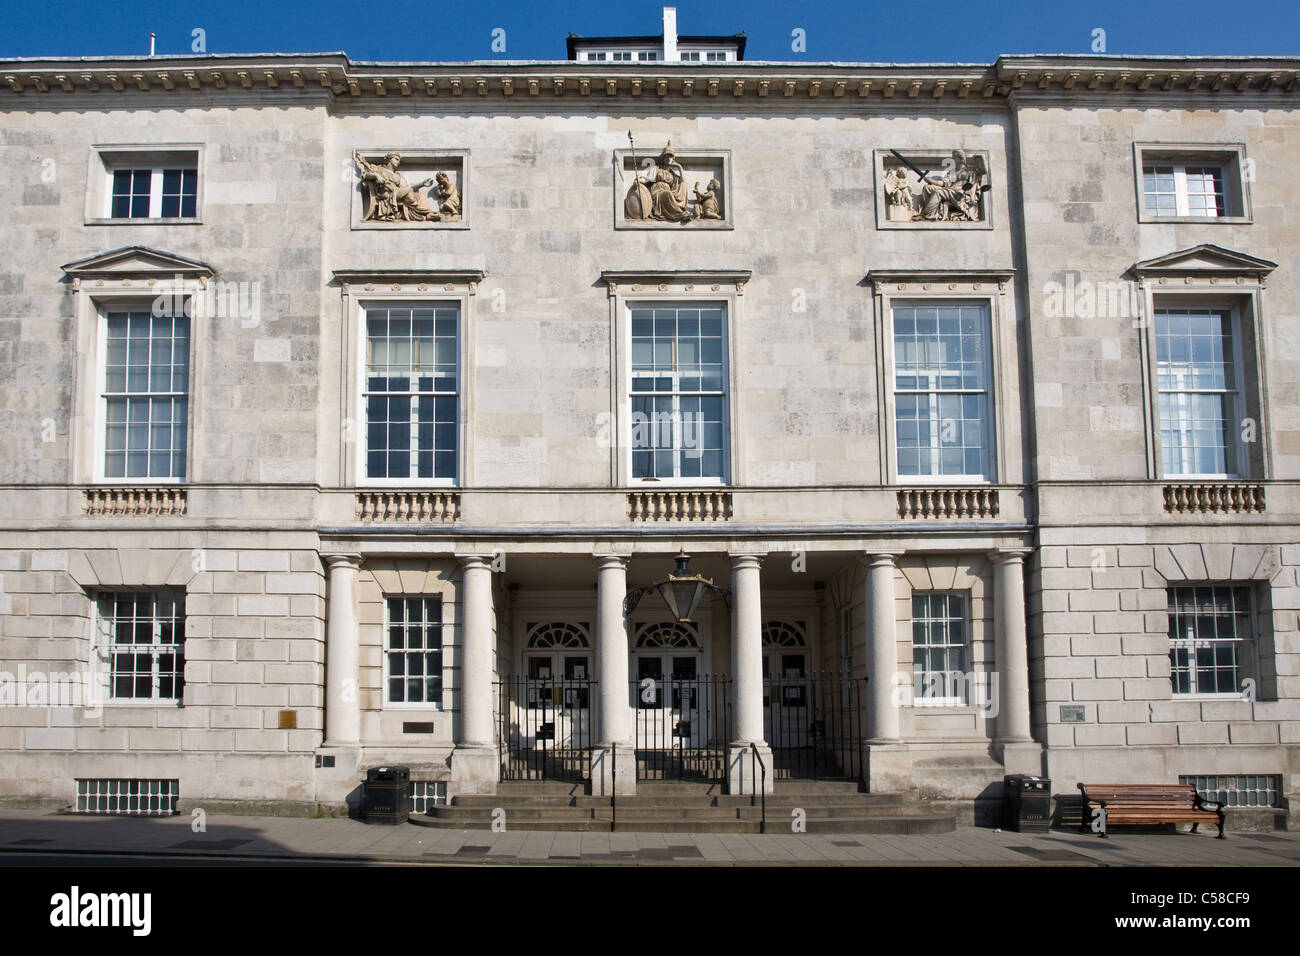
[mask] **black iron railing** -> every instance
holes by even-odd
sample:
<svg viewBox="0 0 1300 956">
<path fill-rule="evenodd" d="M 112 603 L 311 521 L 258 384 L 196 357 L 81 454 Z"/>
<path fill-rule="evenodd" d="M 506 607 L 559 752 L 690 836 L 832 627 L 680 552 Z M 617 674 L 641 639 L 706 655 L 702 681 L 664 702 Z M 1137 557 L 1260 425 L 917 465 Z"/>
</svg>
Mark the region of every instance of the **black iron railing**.
<svg viewBox="0 0 1300 956">
<path fill-rule="evenodd" d="M 631 681 L 629 690 L 633 721 L 637 780 L 719 781 L 726 779 L 726 757 L 731 681 L 724 676 L 665 678 L 651 676 Z"/>
<path fill-rule="evenodd" d="M 596 681 L 585 679 L 537 679 L 515 677 L 498 682 L 498 730 L 503 780 L 585 780 L 591 777 L 591 753 L 596 727 L 598 698 Z"/>
<path fill-rule="evenodd" d="M 766 791 L 767 765 L 755 744 L 751 744 L 751 781 L 755 780 L 753 764 L 755 759 L 761 769 L 761 777 L 757 778 L 760 784 L 759 790 L 761 811 L 760 822 L 760 834 L 766 834 Z"/>
<path fill-rule="evenodd" d="M 764 684 L 764 735 L 773 753 L 775 779 L 862 779 L 861 747 L 865 722 L 865 678 L 851 678 L 835 673 L 818 673 L 804 676 L 787 676 L 765 679 Z"/>
<path fill-rule="evenodd" d="M 650 676 L 628 682 L 637 781 L 721 781 L 727 778 L 727 743 L 732 737 L 732 682 L 725 675 L 666 677 Z M 764 736 L 772 751 L 772 766 L 763 768 L 775 779 L 863 779 L 861 746 L 865 735 L 866 679 L 820 673 L 765 679 L 763 686 Z M 591 756 L 599 720 L 598 686 L 595 680 L 514 678 L 497 682 L 498 730 L 503 780 L 588 780 L 591 776 Z"/>
</svg>

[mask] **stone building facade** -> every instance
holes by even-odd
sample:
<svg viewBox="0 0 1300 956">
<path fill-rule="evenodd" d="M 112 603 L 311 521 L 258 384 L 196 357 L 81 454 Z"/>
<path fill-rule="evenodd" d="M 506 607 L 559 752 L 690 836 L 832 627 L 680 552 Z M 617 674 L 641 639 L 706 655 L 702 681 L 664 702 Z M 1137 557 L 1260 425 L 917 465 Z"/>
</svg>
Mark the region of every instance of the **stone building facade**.
<svg viewBox="0 0 1300 956">
<path fill-rule="evenodd" d="M 730 59 L 664 62 L 353 63 L 341 54 L 34 60 L 0 62 L 0 224 L 7 243 L 0 285 L 0 695 L 0 799 L 67 806 L 134 783 L 194 806 L 308 810 L 353 802 L 366 767 L 408 764 L 430 797 L 493 791 L 504 777 L 578 774 L 599 793 L 686 768 L 749 793 L 756 758 L 782 776 L 837 774 L 971 812 L 997 799 L 1005 772 L 1047 773 L 1059 794 L 1079 783 L 1197 781 L 1285 822 L 1300 790 L 1300 345 L 1297 60 L 1015 56 L 977 67 L 745 62 L 719 38 Z M 655 592 L 682 550 L 715 588 L 683 623 Z"/>
</svg>

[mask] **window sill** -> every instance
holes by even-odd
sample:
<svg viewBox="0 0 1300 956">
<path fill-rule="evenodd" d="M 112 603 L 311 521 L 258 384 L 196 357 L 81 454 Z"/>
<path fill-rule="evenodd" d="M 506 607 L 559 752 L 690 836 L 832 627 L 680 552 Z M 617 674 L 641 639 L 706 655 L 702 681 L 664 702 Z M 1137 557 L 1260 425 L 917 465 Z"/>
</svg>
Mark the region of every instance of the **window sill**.
<svg viewBox="0 0 1300 956">
<path fill-rule="evenodd" d="M 100 225 L 203 225 L 203 219 L 196 217 L 169 217 L 167 218 L 88 218 L 84 220 L 84 224 L 89 226 Z"/>
<path fill-rule="evenodd" d="M 357 482 L 354 491 L 416 491 L 435 490 L 460 491 L 464 488 L 449 479 L 441 480 L 419 479 L 394 479 L 388 480 L 367 479 Z"/>
<path fill-rule="evenodd" d="M 382 711 L 399 711 L 406 715 L 418 713 L 440 714 L 445 712 L 442 706 L 422 703 L 384 702 Z"/>
<path fill-rule="evenodd" d="M 894 480 L 894 486 L 900 488 L 907 488 L 916 486 L 935 487 L 953 486 L 972 487 L 990 487 L 996 485 L 994 481 L 985 477 L 950 475 L 937 476 L 929 475 L 899 475 Z"/>
<path fill-rule="evenodd" d="M 114 488 L 147 488 L 160 486 L 175 487 L 183 487 L 186 483 L 186 479 L 182 478 L 144 477 L 112 478 L 99 477 L 90 482 L 93 487 Z"/>
<path fill-rule="evenodd" d="M 665 478 L 652 480 L 638 480 L 634 479 L 627 485 L 626 490 L 633 491 L 651 491 L 663 489 L 681 490 L 685 489 L 696 490 L 730 490 L 731 486 L 726 482 L 719 479 L 699 478 Z"/>
<path fill-rule="evenodd" d="M 153 709 L 184 709 L 183 700 L 173 699 L 144 699 L 122 698 L 110 698 L 97 702 L 104 707 L 115 710 L 134 707 Z"/>
<path fill-rule="evenodd" d="M 1249 224 L 1253 224 L 1253 218 L 1245 216 L 1155 216 L 1139 213 L 1138 222 L 1142 224 Z"/>
</svg>

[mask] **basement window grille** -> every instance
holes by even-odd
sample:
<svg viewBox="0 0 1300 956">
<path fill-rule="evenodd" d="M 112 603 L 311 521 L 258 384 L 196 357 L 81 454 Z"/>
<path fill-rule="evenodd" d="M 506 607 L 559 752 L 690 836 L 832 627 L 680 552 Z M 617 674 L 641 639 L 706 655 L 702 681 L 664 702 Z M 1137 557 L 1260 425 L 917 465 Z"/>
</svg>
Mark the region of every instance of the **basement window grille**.
<svg viewBox="0 0 1300 956">
<path fill-rule="evenodd" d="M 169 816 L 175 814 L 179 792 L 178 779 L 77 779 L 76 812 L 88 814 L 153 816 Z"/>
<path fill-rule="evenodd" d="M 1194 785 L 1203 799 L 1220 802 L 1229 807 L 1280 807 L 1281 775 L 1180 775 L 1179 783 Z"/>
<path fill-rule="evenodd" d="M 411 781 L 412 813 L 427 813 L 432 806 L 447 806 L 447 785 L 445 781 Z"/>
</svg>

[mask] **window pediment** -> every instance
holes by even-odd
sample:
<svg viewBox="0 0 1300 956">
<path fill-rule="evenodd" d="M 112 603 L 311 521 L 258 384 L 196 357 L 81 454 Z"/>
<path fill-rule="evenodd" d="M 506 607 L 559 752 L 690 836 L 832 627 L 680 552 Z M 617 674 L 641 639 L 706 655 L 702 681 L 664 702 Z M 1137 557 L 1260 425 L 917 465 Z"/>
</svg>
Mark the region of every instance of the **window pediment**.
<svg viewBox="0 0 1300 956">
<path fill-rule="evenodd" d="M 215 274 L 215 270 L 206 263 L 168 252 L 141 246 L 128 246 L 61 265 L 62 270 L 73 280 L 74 286 L 83 281 L 98 282 L 139 279 L 144 280 L 173 279 L 178 276 L 184 279 L 197 279 L 203 282 Z"/>
<path fill-rule="evenodd" d="M 1212 283 L 1223 280 L 1235 280 L 1238 285 L 1249 279 L 1262 285 L 1266 276 L 1277 267 L 1276 263 L 1240 252 L 1206 243 L 1136 263 L 1130 267 L 1131 273 L 1141 281 L 1155 280 L 1161 285 L 1172 279 L 1186 280 L 1207 279 Z"/>
</svg>

